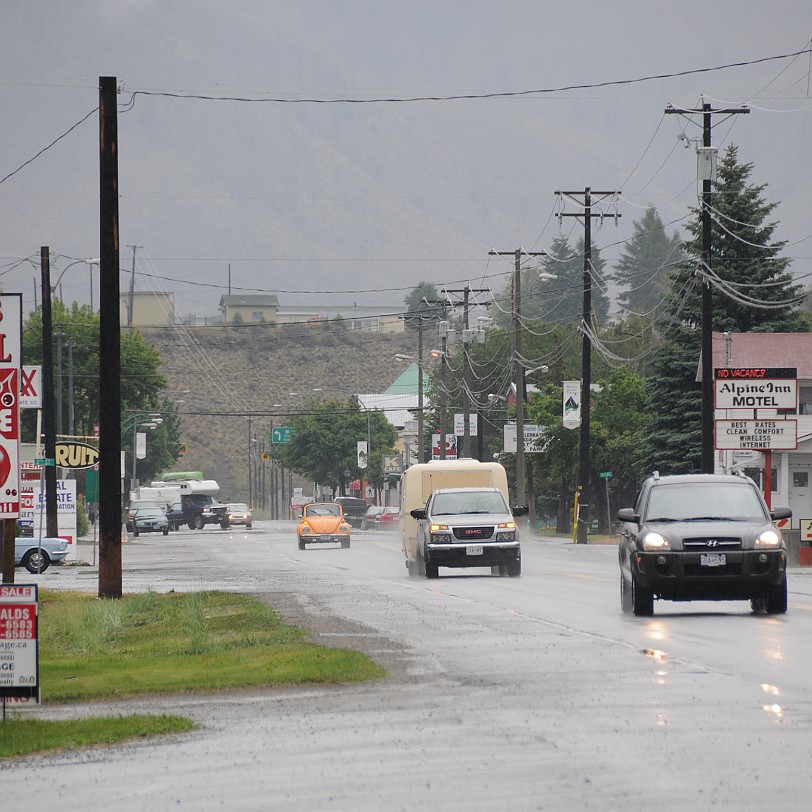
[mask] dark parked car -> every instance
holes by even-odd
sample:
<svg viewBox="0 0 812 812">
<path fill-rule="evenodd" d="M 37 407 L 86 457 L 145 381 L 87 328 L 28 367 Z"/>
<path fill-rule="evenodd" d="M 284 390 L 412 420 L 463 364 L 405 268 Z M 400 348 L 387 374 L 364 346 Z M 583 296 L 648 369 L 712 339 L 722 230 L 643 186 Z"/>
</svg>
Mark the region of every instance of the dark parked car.
<svg viewBox="0 0 812 812">
<path fill-rule="evenodd" d="M 341 505 L 343 510 L 345 519 L 354 527 L 361 527 L 368 508 L 367 504 L 364 499 L 353 497 L 336 497 L 333 501 Z"/>
<path fill-rule="evenodd" d="M 789 508 L 768 509 L 755 483 L 742 475 L 691 474 L 660 477 L 656 472 L 642 486 L 634 507 L 619 510 L 617 516 L 623 525 L 619 548 L 621 606 L 623 611 L 645 616 L 652 615 L 654 598 L 677 601 L 704 600 L 750 600 L 753 610 L 775 614 L 787 612 L 786 547 L 780 531 L 772 524 L 773 520 L 791 517 Z"/>
<path fill-rule="evenodd" d="M 181 502 L 176 502 L 170 506 L 166 514 L 169 524 L 170 530 L 175 531 L 179 530 L 182 525 L 186 523 L 185 515 L 182 504 Z"/>
<path fill-rule="evenodd" d="M 164 511 L 159 508 L 145 507 L 136 510 L 133 519 L 133 535 L 137 537 L 140 533 L 153 532 L 160 532 L 167 536 L 169 532 L 169 522 Z"/>
<path fill-rule="evenodd" d="M 128 507 L 126 522 L 126 530 L 133 533 L 134 529 L 133 518 L 137 510 L 144 508 L 156 508 L 164 512 L 165 512 L 166 505 L 161 502 L 153 500 L 132 500 Z"/>
</svg>

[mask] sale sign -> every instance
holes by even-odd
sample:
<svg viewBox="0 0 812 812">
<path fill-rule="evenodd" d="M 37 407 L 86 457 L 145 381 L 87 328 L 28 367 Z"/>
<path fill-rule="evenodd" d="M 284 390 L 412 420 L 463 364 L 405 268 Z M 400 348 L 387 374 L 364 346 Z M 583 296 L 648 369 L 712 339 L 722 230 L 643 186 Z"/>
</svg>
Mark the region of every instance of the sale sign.
<svg viewBox="0 0 812 812">
<path fill-rule="evenodd" d="M 19 476 L 19 405 L 21 350 L 22 294 L 0 294 L 0 519 L 18 518 L 20 507 Z"/>
<path fill-rule="evenodd" d="M 38 594 L 36 585 L 1 585 L 0 590 L 0 694 L 5 702 L 9 698 L 38 702 L 39 697 L 38 648 Z"/>
</svg>

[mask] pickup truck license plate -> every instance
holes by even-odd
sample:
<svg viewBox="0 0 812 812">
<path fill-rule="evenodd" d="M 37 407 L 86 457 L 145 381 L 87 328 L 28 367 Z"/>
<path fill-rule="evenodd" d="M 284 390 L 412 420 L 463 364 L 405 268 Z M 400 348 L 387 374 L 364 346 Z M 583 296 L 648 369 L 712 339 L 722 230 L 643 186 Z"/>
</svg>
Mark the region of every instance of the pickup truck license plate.
<svg viewBox="0 0 812 812">
<path fill-rule="evenodd" d="M 701 554 L 700 559 L 700 565 L 710 567 L 726 566 L 726 555 L 722 553 L 709 553 L 707 554 Z"/>
<path fill-rule="evenodd" d="M 483 554 L 483 548 L 480 544 L 480 546 L 468 546 L 466 549 L 467 555 L 472 556 L 479 556 Z"/>
</svg>

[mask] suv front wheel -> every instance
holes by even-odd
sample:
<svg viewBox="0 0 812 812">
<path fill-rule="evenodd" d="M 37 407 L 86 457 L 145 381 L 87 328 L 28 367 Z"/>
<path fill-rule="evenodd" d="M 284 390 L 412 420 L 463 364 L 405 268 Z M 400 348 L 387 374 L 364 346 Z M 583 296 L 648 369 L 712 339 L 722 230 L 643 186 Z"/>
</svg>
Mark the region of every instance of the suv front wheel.
<svg viewBox="0 0 812 812">
<path fill-rule="evenodd" d="M 786 614 L 788 607 L 787 582 L 785 574 L 780 585 L 769 587 L 766 597 L 766 610 L 767 614 Z"/>
<path fill-rule="evenodd" d="M 636 575 L 632 571 L 632 588 L 631 586 L 633 612 L 635 616 L 653 616 L 654 606 L 653 594 L 651 590 L 646 589 L 640 585 Z"/>
</svg>

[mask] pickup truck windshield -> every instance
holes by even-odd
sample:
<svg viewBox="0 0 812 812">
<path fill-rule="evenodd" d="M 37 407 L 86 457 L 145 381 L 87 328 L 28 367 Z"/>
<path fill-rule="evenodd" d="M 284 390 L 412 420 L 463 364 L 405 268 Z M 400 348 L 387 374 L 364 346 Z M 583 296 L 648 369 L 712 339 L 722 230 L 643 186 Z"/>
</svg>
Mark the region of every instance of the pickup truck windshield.
<svg viewBox="0 0 812 812">
<path fill-rule="evenodd" d="M 432 515 L 450 515 L 491 513 L 504 514 L 509 512 L 503 497 L 500 492 L 456 492 L 454 493 L 437 493 L 434 498 L 431 509 Z"/>
</svg>

